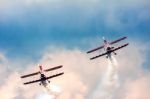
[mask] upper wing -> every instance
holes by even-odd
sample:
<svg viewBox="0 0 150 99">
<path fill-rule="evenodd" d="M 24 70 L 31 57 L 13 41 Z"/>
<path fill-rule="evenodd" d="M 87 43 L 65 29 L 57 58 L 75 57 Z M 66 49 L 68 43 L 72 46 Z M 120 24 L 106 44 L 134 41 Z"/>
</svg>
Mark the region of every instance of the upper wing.
<svg viewBox="0 0 150 99">
<path fill-rule="evenodd" d="M 41 72 L 36 72 L 34 73 L 33 73 L 21 76 L 21 78 L 26 78 L 27 77 L 36 75 L 40 73 Z"/>
<path fill-rule="evenodd" d="M 21 76 L 21 78 L 24 78 L 36 75 L 40 73 L 39 71 L 34 73 L 33 73 Z M 52 68 L 44 70 L 46 72 L 58 69 L 64 67 L 62 65 Z"/>
<path fill-rule="evenodd" d="M 123 40 L 127 38 L 128 37 L 123 37 L 119 39 L 114 41 L 110 42 L 110 44 L 113 44 Z M 90 53 L 98 50 L 104 48 L 104 44 L 103 46 L 101 46 L 87 52 L 88 53 Z"/>
<path fill-rule="evenodd" d="M 123 40 L 127 38 L 128 37 L 123 37 L 119 39 L 111 42 L 110 44 L 113 44 Z"/>
<path fill-rule="evenodd" d="M 90 58 L 90 60 L 92 60 L 105 55 L 109 52 L 107 52 L 102 54 L 101 54 L 97 56 Z"/>
<path fill-rule="evenodd" d="M 113 52 L 120 49 L 129 45 L 129 43 L 127 43 L 123 45 L 112 50 L 110 51 Z"/>
<path fill-rule="evenodd" d="M 42 81 L 43 80 L 39 79 L 37 80 L 26 82 L 25 81 L 24 85 L 30 84 Z M 46 78 L 46 79 L 50 79 L 64 74 L 63 72 L 61 73 L 47 77 Z"/>
<path fill-rule="evenodd" d="M 62 65 L 48 69 L 44 70 L 46 72 L 58 69 L 64 67 Z"/>
<path fill-rule="evenodd" d="M 89 51 L 86 53 L 90 53 L 98 50 L 103 48 L 104 46 L 105 45 L 101 46 Z"/>
</svg>

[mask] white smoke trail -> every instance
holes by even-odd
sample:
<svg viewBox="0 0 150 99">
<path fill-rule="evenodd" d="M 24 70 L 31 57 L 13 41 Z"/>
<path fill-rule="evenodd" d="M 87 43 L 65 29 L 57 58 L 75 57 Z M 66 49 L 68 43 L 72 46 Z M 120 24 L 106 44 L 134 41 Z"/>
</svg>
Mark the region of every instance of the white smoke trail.
<svg viewBox="0 0 150 99">
<path fill-rule="evenodd" d="M 42 89 L 43 87 L 44 92 L 39 93 L 36 98 L 37 99 L 57 99 L 57 98 L 61 92 L 61 89 L 57 86 L 50 84 L 48 84 L 45 88 L 43 85 Z"/>
<path fill-rule="evenodd" d="M 118 74 L 117 70 L 118 72 L 117 67 L 118 64 L 116 59 L 114 58 L 116 57 L 110 56 L 113 58 L 109 59 L 108 60 L 108 68 L 103 80 L 103 84 L 107 84 L 105 85 L 111 88 L 109 89 L 113 89 L 112 90 L 119 86 L 118 78 Z"/>
<path fill-rule="evenodd" d="M 107 69 L 106 74 L 105 73 L 102 79 L 102 82 L 100 84 L 98 88 L 94 93 L 92 97 L 92 99 L 112 99 L 113 95 L 113 94 L 118 86 L 119 86 L 118 80 L 117 67 L 118 64 L 115 58 L 116 57 L 111 56 L 113 57 L 110 59 L 108 59 L 108 65 Z"/>
<path fill-rule="evenodd" d="M 46 93 L 39 93 L 36 97 L 36 99 L 55 99 L 53 95 L 50 95 Z"/>
<path fill-rule="evenodd" d="M 47 93 L 55 96 L 56 98 L 61 92 L 61 91 L 60 87 L 59 87 L 55 85 L 50 84 L 45 88 L 47 92 Z"/>
</svg>

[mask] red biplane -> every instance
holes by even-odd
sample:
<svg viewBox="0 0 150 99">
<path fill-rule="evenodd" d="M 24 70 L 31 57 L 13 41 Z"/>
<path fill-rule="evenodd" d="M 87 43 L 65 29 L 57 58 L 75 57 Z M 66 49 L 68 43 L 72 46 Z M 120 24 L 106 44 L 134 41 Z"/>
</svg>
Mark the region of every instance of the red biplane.
<svg viewBox="0 0 150 99">
<path fill-rule="evenodd" d="M 40 79 L 32 81 L 26 82 L 23 84 L 25 85 L 33 83 L 40 82 L 39 85 L 43 85 L 45 88 L 48 84 L 49 83 L 51 82 L 47 79 L 50 79 L 64 74 L 64 72 L 54 75 L 47 77 L 45 76 L 44 72 L 47 72 L 55 70 L 63 67 L 62 65 L 51 68 L 43 70 L 42 66 L 39 65 L 39 68 L 40 70 L 34 73 L 29 74 L 21 76 L 21 78 L 24 78 L 37 75 L 40 74 Z"/>
<path fill-rule="evenodd" d="M 116 43 L 126 39 L 128 37 L 123 37 L 119 39 L 111 42 L 109 42 L 104 38 L 103 37 L 104 41 L 104 44 L 101 46 L 87 52 L 87 53 L 91 53 L 101 49 L 104 48 L 105 52 L 106 53 L 103 53 L 94 57 L 90 58 L 92 60 L 102 56 L 107 55 L 106 58 L 110 58 L 111 60 L 111 53 L 114 53 L 116 55 L 115 51 L 125 47 L 129 45 L 129 43 L 123 44 L 123 45 L 116 48 L 114 47 L 112 47 L 110 46 Z"/>
</svg>

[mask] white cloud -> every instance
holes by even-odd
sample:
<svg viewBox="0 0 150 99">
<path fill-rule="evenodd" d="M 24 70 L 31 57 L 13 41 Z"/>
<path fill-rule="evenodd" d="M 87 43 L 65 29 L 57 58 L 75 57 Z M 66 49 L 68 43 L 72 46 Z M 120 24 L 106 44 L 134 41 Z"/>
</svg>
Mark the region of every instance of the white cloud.
<svg viewBox="0 0 150 99">
<path fill-rule="evenodd" d="M 14 99 L 15 98 L 17 94 L 15 93 L 18 93 L 18 87 L 19 87 L 21 83 L 18 82 L 20 82 L 19 79 L 15 79 L 18 77 L 17 73 L 11 73 L 7 79 L 5 83 L 0 86 L 0 90 L 1 96 L 0 97 L 3 99 Z"/>
<path fill-rule="evenodd" d="M 62 13 L 59 12 L 63 11 L 63 12 L 67 11 L 68 13 L 68 9 L 79 9 L 79 12 L 80 10 L 82 14 L 80 15 L 82 19 L 82 23 L 84 23 L 84 21 L 87 21 L 92 18 L 96 16 L 98 13 L 103 12 L 104 12 L 102 16 L 104 16 L 105 20 L 110 24 L 107 25 L 113 26 L 114 24 L 115 23 L 118 27 L 121 23 L 119 19 L 118 21 L 118 15 L 116 15 L 120 9 L 137 8 L 137 9 L 141 7 L 142 6 L 149 6 L 149 0 L 128 0 L 124 1 L 120 0 L 111 0 L 113 1 L 105 0 L 83 0 L 0 0 L 0 10 L 2 21 L 3 17 L 5 20 L 5 17 L 9 19 L 9 18 L 12 19 L 12 18 L 16 20 L 21 17 L 18 16 L 24 17 L 21 15 L 26 15 L 26 13 L 32 11 L 31 9 L 35 9 L 35 8 L 39 9 L 40 7 L 40 10 L 46 12 L 50 14 L 50 13 L 52 14 L 57 12 L 61 14 L 60 15 L 60 17 Z M 138 15 L 140 19 L 145 18 L 147 15 L 147 11 L 144 12 L 146 13 L 141 16 L 141 11 L 139 15 Z M 34 13 L 36 13 L 35 11 Z"/>
<path fill-rule="evenodd" d="M 125 85 L 126 93 L 126 95 L 124 99 L 149 99 L 150 97 L 149 93 L 150 91 L 150 84 L 149 86 L 150 80 L 150 76 L 145 75 L 145 76 L 133 81 L 127 81 Z"/>
<path fill-rule="evenodd" d="M 46 68 L 47 68 L 59 65 L 63 65 L 64 67 L 60 70 L 47 73 L 46 74 L 47 76 L 51 74 L 53 74 L 64 71 L 65 73 L 63 76 L 55 78 L 51 80 L 52 84 L 59 86 L 62 90 L 62 92 L 58 97 L 58 99 L 89 99 L 93 93 L 101 83 L 102 78 L 103 78 L 106 71 L 107 66 L 107 62 L 105 58 L 105 57 L 100 58 L 92 61 L 90 61 L 88 55 L 84 52 L 78 49 L 69 50 L 64 48 L 61 48 L 55 47 L 44 52 L 43 56 L 39 62 L 41 64 Z M 114 93 L 114 95 L 112 99 L 129 99 L 132 97 L 142 97 L 138 99 L 141 99 L 144 97 L 143 99 L 147 99 L 149 98 L 149 94 L 145 93 L 150 89 L 147 89 L 149 83 L 149 74 L 146 74 L 140 71 L 144 71 L 141 67 L 145 59 L 144 59 L 140 49 L 139 48 L 138 44 L 134 45 L 131 41 L 131 45 L 125 48 L 120 51 L 118 51 L 118 55 L 116 57 L 119 62 L 118 63 L 119 77 L 121 81 L 120 84 L 119 92 Z M 28 99 L 32 99 L 37 98 L 38 94 L 40 93 L 42 88 L 37 84 L 30 85 L 26 86 L 22 85 L 23 80 L 19 79 L 21 74 L 30 73 L 39 69 L 36 65 L 35 67 L 36 64 L 31 63 L 22 71 L 25 73 L 18 73 L 18 72 L 14 70 L 16 72 L 10 71 L 10 73 L 7 69 L 6 65 L 3 65 L 5 70 L 2 74 L 3 75 L 8 75 L 6 79 L 5 76 L 0 76 L 0 80 L 1 79 L 5 78 L 4 82 L 0 85 L 0 93 L 2 98 L 5 99 L 21 99 L 19 98 Z M 11 64 L 11 60 L 6 60 L 9 62 L 6 64 Z M 139 94 L 142 89 L 143 94 Z M 34 78 L 30 78 L 26 80 L 31 80 Z M 101 90 L 100 94 L 103 94 L 101 93 L 105 90 Z M 19 67 L 22 68 L 24 67 Z"/>
</svg>

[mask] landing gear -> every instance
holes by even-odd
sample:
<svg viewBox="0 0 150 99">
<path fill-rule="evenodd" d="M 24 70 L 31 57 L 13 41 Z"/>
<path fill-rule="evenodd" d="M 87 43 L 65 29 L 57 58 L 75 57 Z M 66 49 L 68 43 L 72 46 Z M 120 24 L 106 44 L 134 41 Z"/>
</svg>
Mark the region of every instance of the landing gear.
<svg viewBox="0 0 150 99">
<path fill-rule="evenodd" d="M 113 52 L 115 56 L 116 54 L 117 56 L 117 53 Z"/>
<path fill-rule="evenodd" d="M 50 83 L 50 81 L 47 82 Z"/>
<path fill-rule="evenodd" d="M 41 85 L 41 83 L 38 84 Z"/>
</svg>

